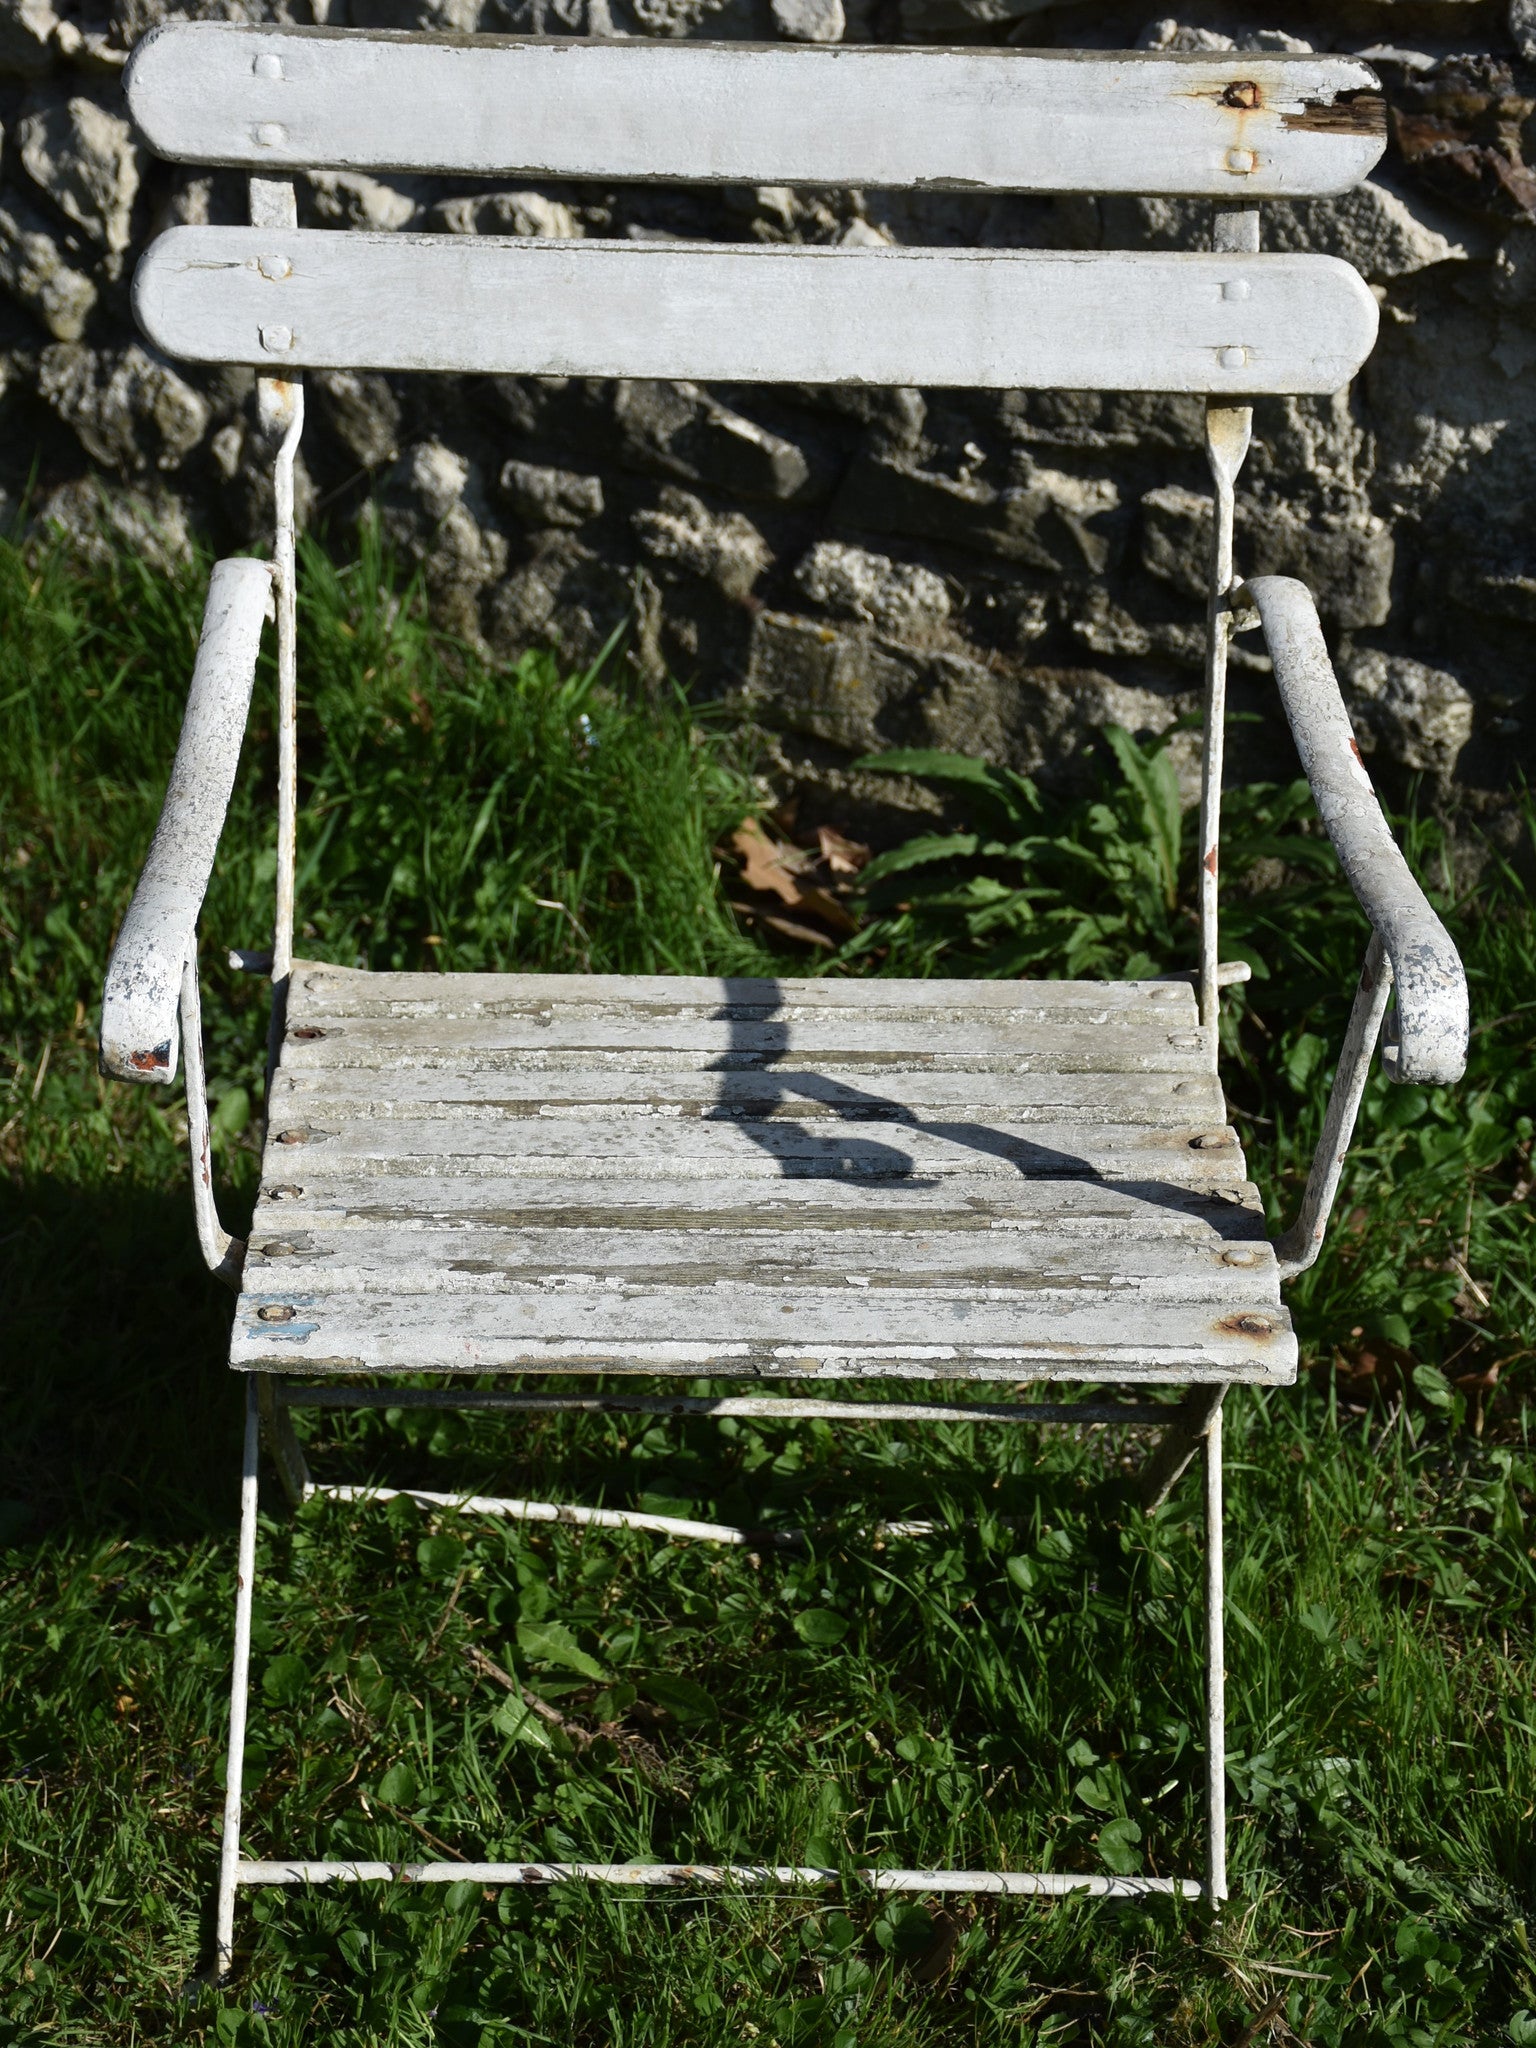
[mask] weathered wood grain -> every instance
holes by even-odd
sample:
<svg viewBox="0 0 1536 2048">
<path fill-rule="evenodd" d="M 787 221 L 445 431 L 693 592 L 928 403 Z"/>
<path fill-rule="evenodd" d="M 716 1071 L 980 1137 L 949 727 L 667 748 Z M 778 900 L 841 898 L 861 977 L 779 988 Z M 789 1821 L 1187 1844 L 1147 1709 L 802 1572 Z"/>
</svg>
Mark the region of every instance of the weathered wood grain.
<svg viewBox="0 0 1536 2048">
<path fill-rule="evenodd" d="M 538 977 L 376 977 L 299 963 L 231 1358 L 256 1370 L 632 1371 L 682 1374 L 1195 1380 L 1287 1379 L 1296 1359 L 1261 1212 L 1210 1072 L 1126 1071 L 1125 1060 L 1186 1060 L 1201 1045 L 1188 984 L 1088 985 L 942 986 L 929 1014 L 923 984 L 577 982 Z M 880 1060 L 877 1089 L 862 1066 L 830 1074 L 777 1064 L 809 1042 L 821 1063 Z M 565 1059 L 558 1071 L 487 1071 L 486 1060 Z M 1063 1043 L 1074 1047 L 1075 1071 L 1058 1072 Z"/>
<path fill-rule="evenodd" d="M 151 148 L 171 159 L 252 167 L 318 167 L 685 181 L 1203 195 L 1234 201 L 1343 192 L 1361 180 L 1385 146 L 1384 110 L 1376 77 L 1359 59 L 1306 55 L 1029 52 L 1006 49 L 816 48 L 648 40 L 613 42 L 384 34 L 177 22 L 156 28 L 136 49 L 126 81 L 130 110 Z"/>
<path fill-rule="evenodd" d="M 1331 394 L 1345 387 L 1374 345 L 1379 311 L 1368 288 L 1351 266 L 1329 256 L 637 243 L 188 226 L 163 232 L 140 260 L 132 289 L 139 328 L 167 355 L 186 361 L 325 368 L 743 381 L 1255 394 Z"/>
<path fill-rule="evenodd" d="M 1208 1189 L 1155 1180 L 1123 1181 L 953 1175 L 892 1183 L 853 1178 L 714 1179 L 658 1174 L 577 1187 L 567 1177 L 379 1175 L 370 1164 L 311 1179 L 300 1157 L 268 1151 L 258 1217 L 314 1215 L 330 1229 L 353 1221 L 397 1224 L 403 1229 L 470 1218 L 516 1229 L 550 1224 L 609 1231 L 636 1227 L 682 1231 L 713 1224 L 755 1241 L 801 1225 L 832 1233 L 853 1229 L 1070 1230 L 1090 1238 L 1211 1233 L 1225 1242 L 1262 1236 L 1264 1218 L 1258 1190 L 1247 1180 Z"/>
<path fill-rule="evenodd" d="M 343 1020 L 290 1027 L 283 1059 L 296 1071 L 370 1065 L 384 1069 L 427 1056 L 456 1064 L 461 1057 L 482 1069 L 503 1059 L 512 1067 L 520 1057 L 578 1059 L 595 1069 L 616 1064 L 636 1072 L 653 1070 L 757 1069 L 803 1060 L 809 1064 L 913 1066 L 941 1070 L 961 1062 L 993 1067 L 1015 1058 L 1047 1071 L 1207 1071 L 1207 1036 L 1197 1028 L 1169 1030 L 1161 1018 L 1037 1023 L 1032 1019 L 954 1020 L 912 1012 L 891 1017 L 809 1017 L 802 1021 L 621 1014 L 525 1016 L 433 1020 L 420 1018 Z M 667 1056 L 682 1055 L 680 1069 Z"/>
<path fill-rule="evenodd" d="M 759 1299 L 740 1288 L 529 1293 L 511 1298 L 323 1295 L 297 1290 L 245 1291 L 232 1333 L 232 1364 L 301 1372 L 374 1370 L 383 1356 L 395 1371 L 593 1371 L 809 1377 L 1060 1378 L 1285 1381 L 1294 1374 L 1295 1346 L 1286 1320 L 1257 1287 L 1244 1307 L 1041 1296 L 999 1300 L 979 1295 L 893 1289 L 877 1299 L 853 1289 L 794 1288 Z"/>
<path fill-rule="evenodd" d="M 627 1017 L 648 1009 L 679 1016 L 799 1019 L 814 1014 L 947 1017 L 995 1016 L 999 1011 L 1037 1019 L 1153 1014 L 1187 1027 L 1199 1021 L 1193 987 L 1189 979 L 1094 982 L 1039 980 L 985 981 L 935 978 L 921 982 L 840 977 L 692 977 L 535 973 L 372 972 L 300 960 L 294 963 L 290 1020 L 420 1016 L 440 1021 L 525 1014 L 573 1016 L 618 1011 Z"/>
<path fill-rule="evenodd" d="M 739 1234 L 713 1226 L 679 1230 L 487 1226 L 470 1217 L 454 1227 L 353 1222 L 349 1227 L 311 1228 L 285 1217 L 258 1231 L 248 1251 L 250 1284 L 336 1293 L 378 1289 L 401 1293 L 502 1293 L 524 1288 L 740 1286 L 777 1288 L 810 1280 L 875 1292 L 955 1286 L 1020 1291 L 1247 1302 L 1257 1280 L 1273 1278 L 1274 1254 L 1266 1244 L 1213 1244 L 1207 1236 L 1085 1241 L 1081 1234 L 995 1232 L 978 1244 L 969 1232 L 895 1227 L 837 1231 L 788 1227 L 758 1236 L 748 1262 L 741 1255 Z"/>
<path fill-rule="evenodd" d="M 815 1124 L 908 1118 L 1008 1116 L 1013 1123 L 1105 1123 L 1205 1129 L 1225 1122 L 1223 1095 L 1214 1075 L 906 1071 L 896 1091 L 793 1068 L 695 1073 L 415 1071 L 362 1066 L 282 1071 L 273 1089 L 271 1114 L 276 1128 L 303 1122 L 320 1107 L 349 1117 L 465 1119 L 486 1108 L 506 1117 L 556 1118 L 599 1108 L 606 1117 L 646 1121 L 694 1117 L 793 1120 Z"/>
<path fill-rule="evenodd" d="M 425 1173 L 468 1178 L 563 1175 L 575 1185 L 663 1173 L 755 1180 L 797 1176 L 884 1181 L 939 1177 L 1148 1178 L 1188 1185 L 1223 1185 L 1246 1178 L 1241 1148 L 1230 1128 L 1167 1130 L 1145 1125 L 1016 1125 L 1001 1119 L 872 1121 L 808 1129 L 788 1119 L 624 1119 L 503 1117 L 491 1105 L 459 1118 L 329 1116 L 324 1098 L 315 1103 L 311 1120 L 272 1131 L 273 1148 L 312 1181 L 336 1171 L 352 1172 L 365 1162 L 375 1174 Z"/>
</svg>

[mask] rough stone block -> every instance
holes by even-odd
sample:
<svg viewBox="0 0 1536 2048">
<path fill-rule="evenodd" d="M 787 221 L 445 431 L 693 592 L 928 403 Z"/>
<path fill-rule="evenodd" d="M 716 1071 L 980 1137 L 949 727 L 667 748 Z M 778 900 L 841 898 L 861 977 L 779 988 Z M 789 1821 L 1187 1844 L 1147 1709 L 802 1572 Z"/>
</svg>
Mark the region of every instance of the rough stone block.
<svg viewBox="0 0 1536 2048">
<path fill-rule="evenodd" d="M 1118 505 L 1118 491 L 1108 479 L 1083 479 L 1048 470 L 1035 470 L 1023 484 L 1000 489 L 975 477 L 956 477 L 922 468 L 908 458 L 861 452 L 851 465 L 834 509 L 838 524 L 875 533 L 899 533 L 996 556 L 1048 572 L 1086 568 L 1101 572 L 1108 560 L 1108 539 L 1090 528 L 1087 522 Z"/>
<path fill-rule="evenodd" d="M 401 410 L 387 378 L 379 374 L 337 370 L 314 373 L 310 383 L 325 423 L 361 468 L 376 470 L 398 459 Z"/>
<path fill-rule="evenodd" d="M 790 501 L 804 490 L 810 479 L 810 467 L 798 446 L 734 411 L 697 384 L 626 380 L 615 385 L 612 420 L 617 431 L 617 455 L 631 468 L 752 498 Z"/>
<path fill-rule="evenodd" d="M 1339 627 L 1382 626 L 1389 615 L 1395 547 L 1386 523 L 1363 507 L 1352 513 L 1322 512 L 1307 520 L 1286 504 L 1239 496 L 1237 508 L 1237 553 L 1239 574 L 1281 574 L 1299 577 L 1312 591 L 1321 614 Z M 1179 487 L 1163 487 L 1142 496 L 1142 564 L 1149 573 L 1194 597 L 1203 597 L 1206 588 L 1212 517 L 1212 499 Z"/>
<path fill-rule="evenodd" d="M 519 517 L 530 526 L 575 528 L 601 516 L 605 507 L 600 477 L 511 459 L 503 466 L 500 478 L 501 493 Z"/>
<path fill-rule="evenodd" d="M 381 232 L 396 232 L 414 223 L 420 208 L 409 192 L 365 174 L 314 170 L 306 173 L 300 185 L 307 188 L 308 206 L 301 205 L 301 211 L 321 225 Z"/>
<path fill-rule="evenodd" d="M 758 529 L 740 512 L 713 513 L 693 494 L 672 487 L 662 491 L 659 509 L 638 511 L 631 522 L 642 550 L 656 563 L 671 566 L 713 584 L 726 599 L 739 603 L 748 597 L 758 576 L 772 563 L 772 553 Z"/>
<path fill-rule="evenodd" d="M 471 234 L 572 239 L 582 236 L 584 227 L 570 206 L 535 190 L 517 190 L 499 193 L 470 195 L 442 200 L 430 208 L 426 223 L 429 228 L 461 235 Z"/>
<path fill-rule="evenodd" d="M 1432 774 L 1441 785 L 1449 784 L 1460 752 L 1472 736 L 1475 701 L 1453 674 L 1402 656 L 1367 650 L 1356 655 L 1347 673 L 1352 715 L 1363 753 L 1379 752 L 1407 770 Z"/>
<path fill-rule="evenodd" d="M 890 557 L 831 540 L 818 542 L 796 566 L 794 580 L 814 604 L 877 625 L 884 633 L 906 637 L 928 633 L 948 620 L 951 606 L 948 589 L 940 576 L 919 564 L 894 562 Z"/>
<path fill-rule="evenodd" d="M 37 210 L 13 193 L 0 202 L 0 287 L 35 316 L 52 336 L 61 341 L 78 340 L 98 297 L 93 279 L 70 264 L 50 227 Z"/>
<path fill-rule="evenodd" d="M 209 402 L 162 359 L 154 358 L 136 345 L 119 352 L 98 352 L 80 343 L 60 343 L 43 350 L 38 377 L 38 391 L 96 461 L 125 473 L 178 469 L 204 438 L 210 421 Z"/>
<path fill-rule="evenodd" d="M 777 33 L 786 39 L 815 44 L 839 43 L 842 39 L 847 24 L 842 0 L 771 0 L 771 11 Z"/>
<path fill-rule="evenodd" d="M 129 246 L 132 208 L 140 184 L 141 156 L 127 119 L 85 96 L 47 92 L 31 99 L 17 126 L 20 162 L 29 177 L 67 219 L 109 252 L 120 253 Z"/>
<path fill-rule="evenodd" d="M 0 76 L 35 78 L 46 74 L 53 66 L 59 53 L 55 39 L 62 24 L 49 0 L 0 0 Z"/>
<path fill-rule="evenodd" d="M 755 708 L 778 722 L 854 753 L 874 750 L 889 744 L 894 735 L 882 724 L 889 707 L 905 704 L 918 688 L 919 665 L 909 657 L 881 644 L 866 627 L 840 628 L 787 613 L 764 610 L 753 623 L 746 691 Z"/>
</svg>

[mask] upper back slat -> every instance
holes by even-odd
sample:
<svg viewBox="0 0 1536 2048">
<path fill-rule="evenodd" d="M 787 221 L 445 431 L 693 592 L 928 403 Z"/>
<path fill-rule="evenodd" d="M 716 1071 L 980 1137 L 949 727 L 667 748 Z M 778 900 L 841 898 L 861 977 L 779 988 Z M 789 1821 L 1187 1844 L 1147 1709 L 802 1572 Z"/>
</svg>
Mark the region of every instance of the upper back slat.
<svg viewBox="0 0 1536 2048">
<path fill-rule="evenodd" d="M 1374 73 L 1355 58 L 1307 55 L 1098 53 L 886 47 L 826 47 L 446 36 L 176 22 L 155 29 L 136 49 L 126 82 L 132 114 L 151 147 L 166 158 L 273 172 L 300 167 L 735 183 L 1193 195 L 1240 203 L 1343 192 L 1364 178 L 1384 148 L 1384 111 Z"/>
</svg>

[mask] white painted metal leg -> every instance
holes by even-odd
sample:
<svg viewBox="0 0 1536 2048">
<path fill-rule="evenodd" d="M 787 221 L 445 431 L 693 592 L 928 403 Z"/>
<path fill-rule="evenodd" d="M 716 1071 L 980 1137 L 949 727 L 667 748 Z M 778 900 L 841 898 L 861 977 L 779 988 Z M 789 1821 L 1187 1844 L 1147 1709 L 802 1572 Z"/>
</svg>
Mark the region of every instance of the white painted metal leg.
<svg viewBox="0 0 1536 2048">
<path fill-rule="evenodd" d="M 1222 1410 L 1219 1403 L 1212 1413 L 1205 1435 L 1207 1726 L 1206 1778 L 1207 1782 L 1208 1868 L 1206 1895 L 1217 1913 L 1228 1896 L 1226 1858 L 1226 1791 Z"/>
<path fill-rule="evenodd" d="M 1200 943 L 1199 1005 L 1201 1025 L 1211 1032 L 1211 1059 L 1215 1064 L 1220 978 L 1218 912 L 1220 827 L 1228 650 L 1231 630 L 1230 593 L 1234 578 L 1233 541 L 1236 478 L 1251 444 L 1252 407 L 1211 402 L 1207 406 L 1206 439 L 1208 460 L 1215 488 L 1211 558 L 1209 571 L 1200 834 Z M 1259 247 L 1259 218 L 1257 208 L 1217 208 L 1211 245 L 1216 251 L 1253 252 Z"/>
<path fill-rule="evenodd" d="M 243 1451 L 233 1665 L 222 1844 L 215 1941 L 215 1972 L 220 1979 L 229 1973 L 233 1962 L 233 1927 L 236 1890 L 239 1878 L 243 1764 L 247 1712 L 257 1510 L 259 1438 L 258 1394 L 254 1383 L 248 1381 Z"/>
</svg>

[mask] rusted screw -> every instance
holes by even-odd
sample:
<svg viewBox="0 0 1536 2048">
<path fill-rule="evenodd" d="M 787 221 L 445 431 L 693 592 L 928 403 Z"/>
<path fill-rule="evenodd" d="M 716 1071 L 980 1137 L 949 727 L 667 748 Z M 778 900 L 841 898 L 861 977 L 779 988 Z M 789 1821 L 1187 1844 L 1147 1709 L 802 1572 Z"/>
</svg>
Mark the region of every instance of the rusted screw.
<svg viewBox="0 0 1536 2048">
<path fill-rule="evenodd" d="M 1260 1337 L 1265 1337 L 1273 1333 L 1273 1324 L 1267 1319 L 1254 1313 L 1228 1317 L 1218 1326 L 1229 1333 Z"/>
<path fill-rule="evenodd" d="M 1222 93 L 1220 103 L 1229 108 L 1251 110 L 1258 108 L 1262 102 L 1261 87 L 1255 81 L 1233 81 Z"/>
<path fill-rule="evenodd" d="M 294 1128 L 278 1132 L 276 1142 L 285 1145 L 295 1145 L 305 1143 L 309 1134 L 304 1128 Z"/>
<path fill-rule="evenodd" d="M 312 1026 L 294 1028 L 288 1034 L 291 1040 L 307 1042 L 321 1039 L 325 1037 L 326 1033 L 322 1027 Z"/>
<path fill-rule="evenodd" d="M 258 1319 L 271 1323 L 287 1323 L 295 1319 L 296 1310 L 289 1304 L 269 1304 L 257 1309 Z"/>
<path fill-rule="evenodd" d="M 1189 1140 L 1190 1149 L 1211 1150 L 1224 1148 L 1232 1142 L 1230 1134 L 1224 1130 L 1202 1133 Z"/>
</svg>

